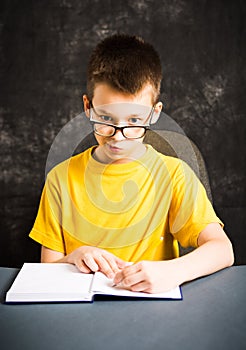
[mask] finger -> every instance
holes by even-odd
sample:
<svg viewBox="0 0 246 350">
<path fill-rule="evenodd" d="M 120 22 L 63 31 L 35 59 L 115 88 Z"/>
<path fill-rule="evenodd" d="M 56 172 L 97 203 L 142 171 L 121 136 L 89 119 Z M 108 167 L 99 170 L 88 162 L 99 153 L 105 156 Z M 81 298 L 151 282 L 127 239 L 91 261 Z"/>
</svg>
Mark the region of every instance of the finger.
<svg viewBox="0 0 246 350">
<path fill-rule="evenodd" d="M 98 266 L 98 270 L 105 274 L 108 278 L 113 278 L 115 274 L 108 262 L 102 255 L 99 255 L 95 257 L 94 258 Z"/>
<path fill-rule="evenodd" d="M 78 269 L 80 271 L 83 273 L 90 273 L 91 271 L 90 269 L 83 261 L 79 260 L 80 261 L 76 261 L 75 264 L 75 265 Z"/>
<path fill-rule="evenodd" d="M 103 254 L 103 257 L 107 262 L 110 267 L 110 268 L 114 274 L 118 272 L 120 268 L 117 262 L 118 260 L 118 258 L 113 255 L 109 254 Z M 121 261 L 120 266 L 122 266 L 123 265 L 121 260 L 119 259 Z"/>
<path fill-rule="evenodd" d="M 133 286 L 135 286 L 139 284 L 144 282 L 143 275 L 141 272 L 137 272 L 137 273 L 132 274 L 122 279 L 121 283 L 120 281 L 121 286 L 128 288 L 130 288 L 132 291 Z"/>
<path fill-rule="evenodd" d="M 135 284 L 130 287 L 131 291 L 138 292 L 143 292 L 150 293 L 149 284 L 148 285 L 147 281 L 142 281 L 140 282 Z"/>
<path fill-rule="evenodd" d="M 83 260 L 86 265 L 91 271 L 95 272 L 99 270 L 99 267 L 95 259 L 95 257 L 94 257 L 90 254 L 85 254 Z"/>
<path fill-rule="evenodd" d="M 141 269 L 139 265 L 137 264 L 132 264 L 134 265 L 127 266 L 120 271 L 115 275 L 114 282 L 115 284 L 124 283 L 126 286 L 128 283 L 128 278 L 129 278 L 134 275 L 135 275 L 141 271 Z M 140 281 L 136 281 L 136 283 L 138 282 Z"/>
<path fill-rule="evenodd" d="M 121 259 L 117 257 L 116 258 L 115 260 L 117 265 L 119 269 L 122 269 L 129 265 L 132 265 L 132 263 L 130 263 Z"/>
</svg>

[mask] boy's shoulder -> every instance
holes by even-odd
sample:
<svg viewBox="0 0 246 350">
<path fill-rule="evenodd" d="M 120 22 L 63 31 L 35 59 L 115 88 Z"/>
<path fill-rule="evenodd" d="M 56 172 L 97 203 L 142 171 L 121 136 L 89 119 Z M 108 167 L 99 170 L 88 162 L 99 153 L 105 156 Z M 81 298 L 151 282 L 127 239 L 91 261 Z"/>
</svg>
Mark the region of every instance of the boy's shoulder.
<svg viewBox="0 0 246 350">
<path fill-rule="evenodd" d="M 69 158 L 64 160 L 56 165 L 49 171 L 48 176 L 48 177 L 52 177 L 58 175 L 59 173 L 59 175 L 66 172 L 66 174 L 69 168 L 69 172 L 70 171 L 74 169 L 78 169 L 78 168 L 82 163 L 84 160 L 86 163 L 91 156 L 91 151 L 92 147 L 78 154 L 74 155 Z"/>
<path fill-rule="evenodd" d="M 151 153 L 151 157 L 156 158 L 158 158 L 167 164 L 173 165 L 174 166 L 178 166 L 184 164 L 182 163 L 186 163 L 183 160 L 177 157 L 176 157 L 162 153 L 151 146 L 152 145 L 147 144 L 148 151 Z"/>
<path fill-rule="evenodd" d="M 192 168 L 183 160 L 177 157 L 166 155 L 156 150 L 151 146 L 147 145 L 149 151 L 150 149 L 150 155 L 156 167 L 160 166 L 162 163 L 171 176 L 178 175 L 178 174 L 182 176 L 182 174 L 193 176 L 194 172 Z"/>
</svg>

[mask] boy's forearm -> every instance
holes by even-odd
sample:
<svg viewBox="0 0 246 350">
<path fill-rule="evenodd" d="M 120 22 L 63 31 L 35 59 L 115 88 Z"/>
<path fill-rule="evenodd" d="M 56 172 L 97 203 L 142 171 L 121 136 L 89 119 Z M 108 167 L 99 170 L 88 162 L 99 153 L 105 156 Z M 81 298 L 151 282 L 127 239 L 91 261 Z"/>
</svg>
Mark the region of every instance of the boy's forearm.
<svg viewBox="0 0 246 350">
<path fill-rule="evenodd" d="M 180 282 L 179 284 L 207 275 L 211 274 L 217 271 L 232 265 L 234 261 L 233 249 L 229 239 L 227 240 L 212 240 L 205 243 L 193 251 L 179 258 L 173 260 L 173 262 L 176 266 L 177 275 Z"/>
</svg>

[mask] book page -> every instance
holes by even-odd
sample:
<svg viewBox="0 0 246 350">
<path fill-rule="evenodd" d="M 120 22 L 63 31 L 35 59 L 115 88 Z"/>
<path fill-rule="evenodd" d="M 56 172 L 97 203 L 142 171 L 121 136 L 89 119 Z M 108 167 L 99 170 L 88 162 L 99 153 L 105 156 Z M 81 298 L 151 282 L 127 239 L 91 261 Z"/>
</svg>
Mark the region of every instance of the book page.
<svg viewBox="0 0 246 350">
<path fill-rule="evenodd" d="M 51 301 L 76 301 L 91 300 L 92 296 L 89 294 L 91 283 L 93 278 L 93 274 L 82 274 L 74 265 L 59 263 L 25 263 L 15 280 L 7 294 L 6 301 L 9 302 L 19 302 L 42 301 L 50 302 Z"/>
<path fill-rule="evenodd" d="M 92 292 L 95 294 L 102 294 L 120 296 L 133 297 L 150 298 L 173 299 L 182 299 L 182 296 L 180 287 L 177 287 L 169 291 L 162 293 L 157 293 L 153 294 L 140 292 L 134 292 L 119 286 L 113 286 L 113 280 L 109 279 L 103 274 L 100 272 L 96 272 L 93 280 L 92 287 Z"/>
</svg>

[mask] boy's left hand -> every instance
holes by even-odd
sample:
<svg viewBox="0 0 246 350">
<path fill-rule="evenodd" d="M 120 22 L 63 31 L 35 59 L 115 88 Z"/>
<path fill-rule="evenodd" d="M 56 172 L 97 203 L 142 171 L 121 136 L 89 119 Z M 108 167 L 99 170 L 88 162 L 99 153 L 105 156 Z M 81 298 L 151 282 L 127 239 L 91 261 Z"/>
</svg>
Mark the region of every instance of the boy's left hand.
<svg viewBox="0 0 246 350">
<path fill-rule="evenodd" d="M 168 261 L 142 261 L 132 265 L 124 268 L 115 275 L 114 282 L 116 285 L 120 284 L 124 288 L 128 288 L 133 291 L 137 292 L 158 293 L 167 291 L 181 284 L 179 281 L 177 270 L 177 267 L 173 259 Z"/>
</svg>

